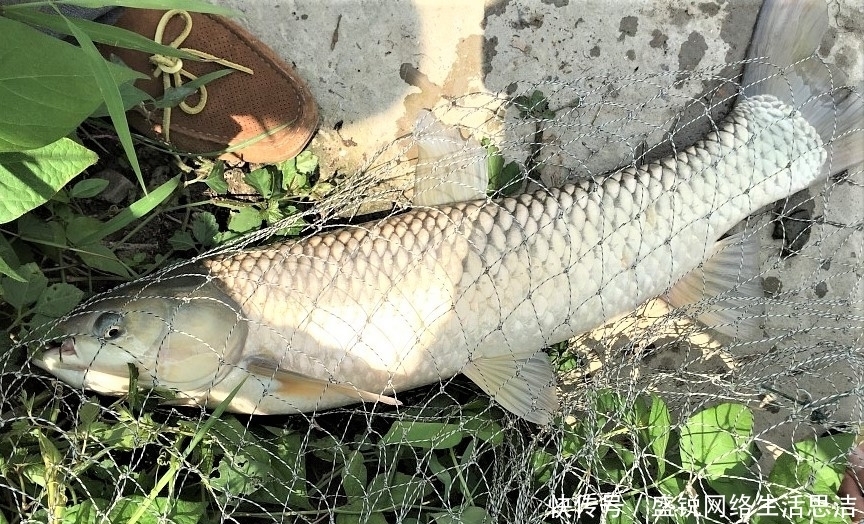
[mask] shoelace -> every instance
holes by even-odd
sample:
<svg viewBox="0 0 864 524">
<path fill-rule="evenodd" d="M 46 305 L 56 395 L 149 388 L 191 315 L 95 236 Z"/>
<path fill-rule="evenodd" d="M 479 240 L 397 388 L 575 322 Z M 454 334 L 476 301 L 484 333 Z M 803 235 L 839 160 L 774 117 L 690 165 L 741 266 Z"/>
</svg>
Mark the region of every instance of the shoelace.
<svg viewBox="0 0 864 524">
<path fill-rule="evenodd" d="M 191 33 L 193 22 L 190 14 L 186 11 L 173 9 L 166 12 L 161 18 L 154 35 L 154 41 L 161 44 L 167 24 L 175 16 L 181 16 L 185 21 L 185 26 L 182 32 L 171 42 L 167 45 L 194 55 L 204 61 L 217 63 L 228 68 L 249 74 L 253 74 L 252 69 L 219 57 L 194 49 L 186 47 L 179 47 Z M 177 88 L 183 85 L 184 78 L 194 81 L 197 77 L 183 68 L 183 62 L 181 58 L 155 54 L 148 58 L 150 62 L 156 66 L 153 73 L 153 78 L 163 77 L 163 89 L 166 91 L 172 87 Z M 191 115 L 200 113 L 205 107 L 207 100 L 207 89 L 203 85 L 198 88 L 199 100 L 195 105 L 190 105 L 184 100 L 177 106 L 184 112 Z M 166 142 L 170 142 L 170 133 L 171 107 L 166 107 L 163 111 L 163 124 L 162 133 Z"/>
</svg>

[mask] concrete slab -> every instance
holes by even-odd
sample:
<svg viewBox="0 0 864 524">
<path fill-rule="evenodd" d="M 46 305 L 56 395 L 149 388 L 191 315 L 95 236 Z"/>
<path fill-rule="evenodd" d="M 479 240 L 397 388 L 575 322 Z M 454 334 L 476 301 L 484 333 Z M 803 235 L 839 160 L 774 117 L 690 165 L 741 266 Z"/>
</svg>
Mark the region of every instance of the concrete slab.
<svg viewBox="0 0 864 524">
<path fill-rule="evenodd" d="M 243 13 L 242 23 L 299 70 L 309 83 L 321 107 L 323 123 L 314 145 L 325 162 L 325 173 L 354 170 L 383 145 L 411 131 L 421 108 L 435 106 L 444 97 L 454 97 L 474 92 L 511 92 L 531 83 L 546 80 L 572 80 L 586 76 L 601 77 L 708 69 L 727 74 L 726 64 L 743 60 L 761 2 L 626 1 L 612 4 L 597 0 L 474 0 L 349 0 L 345 1 L 285 0 L 216 0 Z M 822 47 L 824 52 L 854 79 L 863 79 L 861 31 L 864 8 L 857 0 L 841 0 L 830 3 L 836 29 Z M 678 104 L 670 103 L 662 113 L 645 117 L 654 122 L 667 122 L 680 111 L 686 98 L 698 95 L 705 88 L 698 82 L 682 88 Z"/>
</svg>

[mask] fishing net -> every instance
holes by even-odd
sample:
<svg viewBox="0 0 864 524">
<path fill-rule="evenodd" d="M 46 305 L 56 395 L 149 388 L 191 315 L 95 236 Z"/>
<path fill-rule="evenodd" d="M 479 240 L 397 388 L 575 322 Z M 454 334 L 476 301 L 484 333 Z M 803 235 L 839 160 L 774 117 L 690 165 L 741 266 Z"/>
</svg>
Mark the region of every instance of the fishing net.
<svg viewBox="0 0 864 524">
<path fill-rule="evenodd" d="M 369 403 L 289 416 L 253 416 L 162 404 L 162 393 L 144 390 L 118 400 L 66 385 L 31 364 L 30 355 L 49 339 L 18 343 L 0 362 L 0 522 L 200 522 L 437 522 L 848 522 L 853 502 L 838 498 L 838 486 L 864 418 L 862 334 L 864 330 L 863 170 L 844 172 L 752 215 L 741 228 L 761 239 L 759 282 L 765 295 L 751 300 L 761 333 L 755 338 L 728 338 L 693 320 L 693 311 L 653 300 L 623 318 L 548 349 L 556 372 L 561 409 L 547 427 L 527 423 L 501 408 L 464 376 L 446 377 L 429 386 L 399 393 L 400 407 Z M 620 77 L 592 77 L 518 85 L 510 93 L 469 95 L 441 102 L 432 112 L 438 120 L 485 145 L 493 178 L 492 198 L 532 191 L 645 163 L 672 154 L 716 127 L 741 88 L 719 70 Z M 412 207 L 418 136 L 411 134 L 386 145 L 358 172 L 333 179 L 334 190 L 289 221 L 213 251 L 214 256 L 284 239 L 273 234 L 301 223 L 304 235 L 365 219 L 386 220 Z M 432 177 L 459 169 L 472 160 L 459 152 L 429 161 Z M 147 279 L 169 278 L 170 268 Z"/>
</svg>

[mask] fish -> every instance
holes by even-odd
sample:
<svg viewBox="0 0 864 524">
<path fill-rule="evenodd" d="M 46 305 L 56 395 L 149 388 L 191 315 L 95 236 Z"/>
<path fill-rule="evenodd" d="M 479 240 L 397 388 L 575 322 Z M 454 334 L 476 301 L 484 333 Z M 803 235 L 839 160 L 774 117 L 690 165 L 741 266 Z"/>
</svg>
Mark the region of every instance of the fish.
<svg viewBox="0 0 864 524">
<path fill-rule="evenodd" d="M 842 88 L 842 76 L 814 54 L 828 25 L 825 2 L 766 0 L 761 9 L 734 109 L 701 140 L 660 160 L 511 197 L 486 197 L 485 156 L 471 156 L 479 147 L 423 118 L 425 132 L 418 135 L 421 158 L 435 160 L 462 150 L 470 156 L 442 180 L 427 161 L 418 164 L 413 208 L 384 219 L 227 254 L 214 255 L 92 299 L 57 324 L 58 342 L 41 349 L 32 362 L 69 385 L 111 395 L 127 394 L 131 367 L 135 367 L 139 387 L 169 389 L 177 402 L 213 408 L 227 401 L 227 411 L 264 415 L 308 413 L 361 402 L 400 408 L 404 391 L 465 375 L 504 409 L 534 424 L 551 424 L 559 410 L 555 374 L 545 348 L 605 324 L 660 296 L 677 308 L 700 302 L 698 318 L 721 333 L 746 338 L 759 330 L 748 308 L 762 294 L 754 234 L 727 232 L 756 211 L 864 160 L 861 138 L 864 109 L 856 91 Z"/>
</svg>

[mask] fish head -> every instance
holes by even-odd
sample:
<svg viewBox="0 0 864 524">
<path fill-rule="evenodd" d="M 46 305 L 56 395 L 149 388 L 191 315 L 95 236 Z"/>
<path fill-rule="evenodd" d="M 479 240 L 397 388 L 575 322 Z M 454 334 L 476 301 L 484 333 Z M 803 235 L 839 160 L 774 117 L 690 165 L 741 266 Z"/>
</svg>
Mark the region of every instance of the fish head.
<svg viewBox="0 0 864 524">
<path fill-rule="evenodd" d="M 136 368 L 140 387 L 158 387 L 194 396 L 219 382 L 234 368 L 242 355 L 248 328 L 239 306 L 215 285 L 202 277 L 171 279 L 155 284 L 123 288 L 86 304 L 63 319 L 52 331 L 58 336 L 32 362 L 70 385 L 112 395 L 121 395 L 128 392 L 130 381 L 130 365 Z"/>
</svg>

